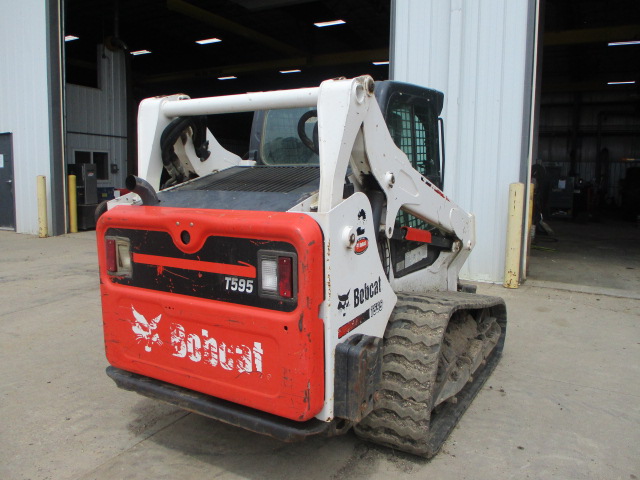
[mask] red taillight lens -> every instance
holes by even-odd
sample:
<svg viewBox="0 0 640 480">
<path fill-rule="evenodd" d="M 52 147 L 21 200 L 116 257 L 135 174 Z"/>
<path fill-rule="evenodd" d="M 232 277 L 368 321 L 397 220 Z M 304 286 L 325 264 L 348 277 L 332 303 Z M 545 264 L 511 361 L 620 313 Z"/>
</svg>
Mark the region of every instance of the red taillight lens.
<svg viewBox="0 0 640 480">
<path fill-rule="evenodd" d="M 131 275 L 132 269 L 132 263 L 130 247 L 130 239 L 123 237 L 113 237 L 109 236 L 105 238 L 105 247 L 106 267 L 107 271 L 110 275 L 123 276 Z"/>
<path fill-rule="evenodd" d="M 293 298 L 293 272 L 292 257 L 278 257 L 278 285 L 279 295 L 284 298 Z"/>
<path fill-rule="evenodd" d="M 117 272 L 118 268 L 117 262 L 116 243 L 116 239 L 106 239 L 106 263 L 108 272 Z"/>
</svg>

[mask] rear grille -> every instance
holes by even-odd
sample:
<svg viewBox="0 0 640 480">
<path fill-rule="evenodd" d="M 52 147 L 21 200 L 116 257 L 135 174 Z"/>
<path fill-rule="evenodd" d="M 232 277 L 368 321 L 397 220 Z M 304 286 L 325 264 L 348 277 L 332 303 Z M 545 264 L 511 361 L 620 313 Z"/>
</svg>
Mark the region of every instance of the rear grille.
<svg viewBox="0 0 640 480">
<path fill-rule="evenodd" d="M 304 186 L 309 183 L 319 181 L 319 167 L 315 166 L 256 166 L 254 167 L 233 167 L 217 174 L 201 178 L 188 183 L 182 188 L 186 190 L 207 190 L 230 191 L 261 192 L 271 192 L 288 193 Z"/>
</svg>

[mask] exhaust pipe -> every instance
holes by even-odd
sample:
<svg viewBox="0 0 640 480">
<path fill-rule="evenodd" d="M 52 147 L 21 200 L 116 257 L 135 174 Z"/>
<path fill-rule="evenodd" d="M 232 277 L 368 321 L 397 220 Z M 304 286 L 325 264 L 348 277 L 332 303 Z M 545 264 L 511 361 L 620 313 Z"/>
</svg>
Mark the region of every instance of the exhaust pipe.
<svg viewBox="0 0 640 480">
<path fill-rule="evenodd" d="M 157 205 L 159 201 L 157 194 L 153 187 L 145 180 L 134 175 L 129 175 L 125 181 L 126 188 L 131 191 L 139 195 L 142 201 L 143 205 L 152 206 Z"/>
</svg>

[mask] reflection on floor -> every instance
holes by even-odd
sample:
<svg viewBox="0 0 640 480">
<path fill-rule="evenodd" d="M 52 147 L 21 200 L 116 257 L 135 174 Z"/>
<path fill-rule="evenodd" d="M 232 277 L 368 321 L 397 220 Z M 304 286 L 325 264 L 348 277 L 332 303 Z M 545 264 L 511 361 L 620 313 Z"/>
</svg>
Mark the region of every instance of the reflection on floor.
<svg viewBox="0 0 640 480">
<path fill-rule="evenodd" d="M 597 222 L 579 223 L 562 220 L 547 221 L 554 232 L 554 236 L 537 235 L 532 246 L 527 279 L 533 283 L 540 281 L 614 289 L 640 294 L 640 227 L 637 223 L 610 219 L 604 219 Z"/>
</svg>

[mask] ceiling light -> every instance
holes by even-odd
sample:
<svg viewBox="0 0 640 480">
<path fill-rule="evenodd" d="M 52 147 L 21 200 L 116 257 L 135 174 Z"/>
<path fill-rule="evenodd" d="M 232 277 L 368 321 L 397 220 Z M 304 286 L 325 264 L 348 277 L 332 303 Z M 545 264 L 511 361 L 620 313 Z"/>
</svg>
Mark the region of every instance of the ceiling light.
<svg viewBox="0 0 640 480">
<path fill-rule="evenodd" d="M 634 84 L 637 82 L 633 81 L 616 81 L 612 82 L 608 82 L 608 85 L 613 85 L 630 84 Z"/>
<path fill-rule="evenodd" d="M 79 37 L 72 35 L 66 35 L 64 38 L 65 42 L 67 42 L 77 40 L 79 39 Z"/>
<path fill-rule="evenodd" d="M 315 26 L 320 28 L 325 27 L 340 25 L 347 23 L 343 20 L 337 19 L 339 20 L 328 21 L 324 22 L 320 22 L 314 23 Z"/>
<path fill-rule="evenodd" d="M 302 71 L 299 69 L 293 69 L 291 70 L 283 70 L 279 72 L 282 74 L 299 73 Z"/>
<path fill-rule="evenodd" d="M 222 42 L 221 41 L 221 39 L 217 38 L 209 38 L 207 39 L 199 40 L 194 43 L 196 43 L 202 45 L 203 45 Z"/>
<path fill-rule="evenodd" d="M 378 66 L 385 65 L 389 65 L 390 62 L 388 61 L 375 61 L 377 62 L 372 62 L 373 65 Z"/>
<path fill-rule="evenodd" d="M 235 76 L 224 76 L 222 77 L 218 77 L 218 80 L 228 80 L 237 79 L 237 77 Z"/>
<path fill-rule="evenodd" d="M 129 52 L 132 53 L 130 54 L 135 56 L 149 54 L 152 52 L 148 50 L 138 50 L 136 51 Z"/>
<path fill-rule="evenodd" d="M 615 46 L 632 45 L 636 45 L 640 44 L 640 41 L 622 41 L 620 42 L 612 42 L 608 43 L 608 46 Z"/>
</svg>

